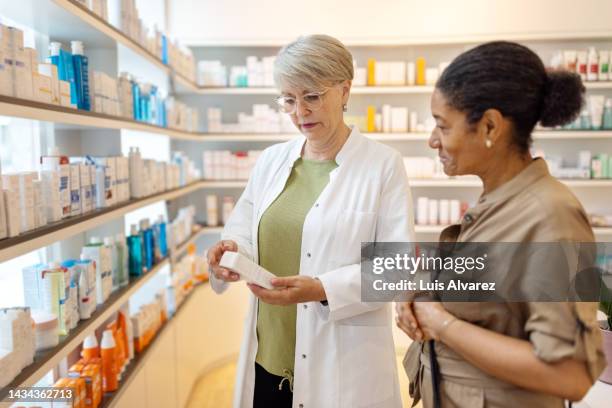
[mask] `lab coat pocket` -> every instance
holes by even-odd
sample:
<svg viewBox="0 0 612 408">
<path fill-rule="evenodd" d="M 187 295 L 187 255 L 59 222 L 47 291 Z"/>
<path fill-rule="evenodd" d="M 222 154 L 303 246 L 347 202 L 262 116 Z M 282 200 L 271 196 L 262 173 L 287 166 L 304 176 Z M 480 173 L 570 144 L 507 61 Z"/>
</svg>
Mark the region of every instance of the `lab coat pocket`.
<svg viewBox="0 0 612 408">
<path fill-rule="evenodd" d="M 359 263 L 361 259 L 361 248 L 362 242 L 368 242 L 373 241 L 375 234 L 375 229 L 376 213 L 359 211 L 346 210 L 340 213 L 336 223 L 336 227 L 330 260 L 334 267 L 338 267 L 352 264 Z"/>
<path fill-rule="evenodd" d="M 340 407 L 346 407 L 357 408 L 362 407 L 387 406 L 383 404 L 393 401 L 395 385 L 396 366 L 393 346 L 384 332 L 388 329 L 384 326 L 367 326 L 339 325 L 340 353 L 339 357 L 340 381 Z"/>
</svg>

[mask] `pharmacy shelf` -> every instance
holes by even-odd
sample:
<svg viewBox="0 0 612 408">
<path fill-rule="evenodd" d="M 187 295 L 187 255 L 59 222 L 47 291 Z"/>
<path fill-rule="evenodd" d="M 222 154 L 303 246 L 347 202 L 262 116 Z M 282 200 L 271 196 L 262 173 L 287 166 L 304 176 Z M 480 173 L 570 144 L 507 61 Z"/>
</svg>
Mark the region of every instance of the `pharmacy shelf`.
<svg viewBox="0 0 612 408">
<path fill-rule="evenodd" d="M 439 234 L 443 229 L 447 227 L 447 225 L 415 225 L 415 232 L 418 234 Z M 594 234 L 597 236 L 601 236 L 612 235 L 612 227 L 593 227 Z"/>
<path fill-rule="evenodd" d="M 37 32 L 48 36 L 53 41 L 59 41 L 66 45 L 72 40 L 78 39 L 85 44 L 86 49 L 97 48 L 115 48 L 118 43 L 129 49 L 157 68 L 170 75 L 186 89 L 197 90 L 196 84 L 181 76 L 173 73 L 171 68 L 165 64 L 155 55 L 120 30 L 94 13 L 85 6 L 74 0 L 21 0 L 19 1 L 3 1 L 0 5 L 0 14 L 24 25 L 35 28 Z"/>
<path fill-rule="evenodd" d="M 159 201 L 171 200 L 188 194 L 204 187 L 204 183 L 199 181 L 184 187 L 153 195 L 145 198 L 133 200 L 107 208 L 93 211 L 80 216 L 71 217 L 25 233 L 13 238 L 0 240 L 0 263 L 8 260 L 75 235 L 86 231 L 104 224 L 125 214 Z"/>
<path fill-rule="evenodd" d="M 192 291 L 188 293 L 182 303 L 177 308 L 173 316 L 166 321 L 160 328 L 145 350 L 139 353 L 136 353 L 134 358 L 127 367 L 119 384 L 119 388 L 114 392 L 104 394 L 100 408 L 108 408 L 117 407 L 122 395 L 129 387 L 138 372 L 143 368 L 155 349 L 157 342 L 162 336 L 165 330 L 174 323 L 174 320 L 183 309 L 183 308 L 193 297 L 194 292 L 204 287 L 208 283 L 200 283 L 195 285 Z"/>
<path fill-rule="evenodd" d="M 169 266 L 169 260 L 165 258 L 148 272 L 137 278 L 131 280 L 127 286 L 114 292 L 104 304 L 99 306 L 89 319 L 80 321 L 77 327 L 71 331 L 68 335 L 60 337 L 60 342 L 56 347 L 39 352 L 35 356 L 34 363 L 27 367 L 8 385 L 0 391 L 0 401 L 5 397 L 10 389 L 17 387 L 31 387 L 50 371 L 60 364 L 63 359 L 80 345 L 84 339 L 105 322 L 127 302 L 132 295 L 163 268 Z"/>
<path fill-rule="evenodd" d="M 515 41 L 531 41 L 535 42 L 569 40 L 609 40 L 612 36 L 612 32 L 608 31 L 578 32 L 566 31 L 568 32 L 534 33 L 526 34 L 510 33 L 501 36 L 497 35 L 481 35 L 441 37 L 393 37 L 373 39 L 369 38 L 341 38 L 342 43 L 350 47 L 383 47 L 437 45 L 472 44 L 498 40 Z M 240 47 L 247 48 L 252 47 L 279 48 L 294 40 L 293 38 L 261 39 L 257 40 L 249 39 L 208 39 L 187 37 L 182 39 L 185 45 L 196 47 Z"/>
<path fill-rule="evenodd" d="M 220 133 L 202 133 L 201 136 L 193 136 L 202 142 L 282 142 L 290 140 L 299 135 L 298 133 L 246 133 L 242 134 Z M 537 131 L 532 133 L 534 140 L 555 140 L 596 139 L 612 139 L 612 131 L 587 131 L 560 130 L 556 131 Z M 374 140 L 391 142 L 396 141 L 427 141 L 431 134 L 427 132 L 391 133 L 365 133 L 364 131 L 363 135 Z"/>
<path fill-rule="evenodd" d="M 481 180 L 470 177 L 465 179 L 410 179 L 410 187 L 482 187 Z M 612 180 L 559 180 L 569 187 L 580 188 L 589 188 L 612 187 Z"/>
<path fill-rule="evenodd" d="M 181 244 L 175 249 L 170 251 L 170 256 L 172 260 L 174 260 L 181 255 L 186 252 L 189 246 L 190 245 L 198 241 L 202 237 L 206 235 L 219 234 L 223 231 L 223 227 L 208 227 L 199 225 L 197 231 L 193 233 L 191 237 Z"/>
<path fill-rule="evenodd" d="M 245 188 L 247 184 L 247 181 L 243 180 L 223 181 L 207 180 L 202 182 L 202 188 L 211 189 L 234 189 Z"/>
<path fill-rule="evenodd" d="M 590 89 L 594 90 L 601 89 L 612 89 L 612 81 L 600 81 L 598 82 L 585 82 L 584 84 L 586 89 Z"/>
<path fill-rule="evenodd" d="M 362 86 L 360 87 L 352 87 L 351 94 L 433 94 L 434 86 Z M 199 87 L 196 93 L 203 95 L 274 95 L 278 94 L 278 89 L 271 87 L 238 87 L 234 88 L 220 87 Z"/>
<path fill-rule="evenodd" d="M 196 133 L 189 132 L 157 126 L 129 119 L 99 113 L 80 110 L 2 95 L 0 95 L 0 115 L 16 117 L 35 120 L 66 124 L 81 127 L 113 129 L 125 129 L 164 135 L 174 139 L 189 140 L 194 141 L 201 140 L 202 136 Z"/>
</svg>

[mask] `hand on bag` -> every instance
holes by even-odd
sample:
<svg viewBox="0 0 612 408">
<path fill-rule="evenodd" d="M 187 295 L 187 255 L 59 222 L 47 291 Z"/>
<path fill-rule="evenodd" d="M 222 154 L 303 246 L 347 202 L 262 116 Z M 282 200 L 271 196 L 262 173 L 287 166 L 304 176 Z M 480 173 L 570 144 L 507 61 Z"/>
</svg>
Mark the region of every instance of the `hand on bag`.
<svg viewBox="0 0 612 408">
<path fill-rule="evenodd" d="M 237 242 L 230 240 L 223 240 L 218 242 L 208 250 L 207 257 L 209 267 L 209 271 L 211 271 L 217 279 L 227 282 L 234 282 L 240 280 L 240 275 L 229 270 L 220 266 L 219 263 L 224 252 L 227 251 L 236 252 L 238 249 Z"/>
<path fill-rule="evenodd" d="M 301 275 L 288 277 L 272 279 L 271 284 L 276 288 L 271 290 L 262 287 L 251 283 L 247 284 L 252 293 L 263 302 L 274 305 L 289 305 L 314 301 L 321 301 L 326 300 L 326 293 L 320 280 Z"/>
</svg>

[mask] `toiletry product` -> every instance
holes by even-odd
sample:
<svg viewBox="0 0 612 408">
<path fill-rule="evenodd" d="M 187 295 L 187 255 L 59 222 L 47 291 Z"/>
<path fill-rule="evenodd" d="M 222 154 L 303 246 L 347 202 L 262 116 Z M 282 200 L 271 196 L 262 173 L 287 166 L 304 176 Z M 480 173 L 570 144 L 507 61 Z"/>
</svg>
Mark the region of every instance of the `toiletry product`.
<svg viewBox="0 0 612 408">
<path fill-rule="evenodd" d="M 590 47 L 588 51 L 587 62 L 587 81 L 597 81 L 599 72 L 599 57 L 597 52 L 594 47 Z"/>
<path fill-rule="evenodd" d="M 62 211 L 62 219 L 71 215 L 72 207 L 70 192 L 70 185 L 71 177 L 69 160 L 67 156 L 60 155 L 57 147 L 49 148 L 49 155 L 41 157 L 41 174 L 42 180 L 48 184 L 50 189 L 47 193 L 50 200 L 55 201 L 56 197 L 54 189 L 58 186 L 55 185 L 55 178 L 59 176 L 59 198 Z M 48 211 L 48 215 L 55 215 L 53 209 Z"/>
<path fill-rule="evenodd" d="M 578 73 L 577 60 L 577 54 L 575 50 L 565 50 L 563 53 L 565 69 L 573 73 Z"/>
<path fill-rule="evenodd" d="M 95 293 L 95 276 L 93 281 L 89 281 L 89 271 L 90 265 L 83 263 L 76 263 L 79 270 L 78 289 L 78 306 L 80 319 L 89 319 L 95 307 L 95 297 L 91 296 Z M 93 267 L 92 263 L 91 267 Z"/>
<path fill-rule="evenodd" d="M 232 271 L 239 274 L 244 279 L 248 282 L 251 282 L 267 289 L 273 289 L 270 280 L 276 277 L 276 276 L 238 252 L 234 252 L 226 251 L 221 258 L 219 265 Z"/>
<path fill-rule="evenodd" d="M 407 76 L 406 80 L 406 84 L 409 86 L 414 86 L 416 83 L 416 67 L 414 62 L 408 62 L 406 66 Z"/>
<path fill-rule="evenodd" d="M 608 98 L 605 103 L 603 115 L 603 124 L 602 128 L 608 130 L 612 129 L 612 99 Z"/>
<path fill-rule="evenodd" d="M 605 99 L 604 95 L 590 95 L 588 98 L 588 106 L 590 114 L 591 122 L 591 128 L 594 130 L 599 130 L 602 126 L 603 114 Z"/>
<path fill-rule="evenodd" d="M 70 91 L 71 99 L 70 101 L 72 105 L 78 106 L 78 96 L 73 59 L 71 53 L 64 50 L 60 42 L 51 42 L 49 45 L 49 51 L 51 63 L 55 64 L 58 68 L 59 79 L 70 83 Z"/>
<path fill-rule="evenodd" d="M 149 219 L 142 219 L 140 222 L 140 233 L 142 238 L 143 248 L 143 264 L 146 271 L 150 271 L 154 264 L 154 241 L 153 232 L 150 227 Z"/>
<path fill-rule="evenodd" d="M 376 84 L 376 60 L 371 58 L 367 60 L 367 85 L 370 86 L 375 86 Z"/>
<path fill-rule="evenodd" d="M 367 132 L 371 133 L 376 132 L 375 115 L 376 117 L 376 108 L 373 106 L 368 106 L 367 109 Z"/>
<path fill-rule="evenodd" d="M 115 243 L 117 252 L 119 272 L 119 286 L 122 287 L 126 286 L 129 282 L 128 251 L 125 234 L 120 233 L 115 236 Z"/>
<path fill-rule="evenodd" d="M 450 222 L 450 201 L 445 199 L 443 199 L 439 201 L 439 222 L 440 224 L 445 226 L 449 224 Z"/>
<path fill-rule="evenodd" d="M 66 270 L 60 266 L 59 262 L 53 262 L 41 272 L 41 286 L 42 290 L 41 309 L 46 312 L 54 314 L 58 319 L 59 335 L 66 335 L 68 332 L 66 325 L 66 311 L 65 307 L 66 301 L 66 289 L 68 285 L 66 283 Z"/>
<path fill-rule="evenodd" d="M 580 129 L 583 129 L 588 130 L 592 128 L 592 125 L 591 118 L 589 110 L 585 108 L 581 113 L 580 116 Z"/>
<path fill-rule="evenodd" d="M 88 58 L 84 54 L 84 49 L 82 41 L 71 41 L 72 60 L 74 68 L 75 80 L 75 84 L 77 92 L 77 104 L 78 108 L 87 111 L 91 110 L 90 103 L 89 76 Z"/>
<path fill-rule="evenodd" d="M 583 81 L 586 81 L 587 79 L 588 68 L 587 53 L 586 51 L 579 51 L 577 54 L 577 72 L 580 76 Z"/>
<path fill-rule="evenodd" d="M 155 225 L 154 231 L 155 235 L 156 250 L 159 254 L 159 259 L 155 259 L 159 262 L 162 259 L 168 256 L 167 233 L 167 225 L 162 216 L 160 215 L 158 221 Z"/>
<path fill-rule="evenodd" d="M 425 58 L 421 57 L 418 57 L 416 61 L 416 80 L 415 84 L 421 86 L 426 85 L 426 63 Z"/>
<path fill-rule="evenodd" d="M 420 225 L 427 225 L 428 223 L 429 217 L 428 213 L 429 207 L 428 198 L 426 197 L 419 197 L 417 200 L 417 224 Z"/>
<path fill-rule="evenodd" d="M 222 222 L 225 226 L 230 217 L 232 213 L 234 206 L 234 198 L 230 196 L 226 196 L 223 198 L 222 213 Z"/>
<path fill-rule="evenodd" d="M 51 348 L 57 346 L 59 343 L 59 328 L 57 315 L 43 312 L 32 312 L 32 320 L 34 321 L 35 333 L 35 342 L 37 351 Z"/>
<path fill-rule="evenodd" d="M 451 200 L 450 203 L 450 222 L 451 224 L 455 224 L 460 222 L 461 214 L 461 204 L 459 200 Z"/>
<path fill-rule="evenodd" d="M 428 204 L 429 208 L 428 209 L 428 224 L 431 225 L 436 225 L 439 223 L 438 220 L 439 208 L 438 204 L 438 200 L 433 199 L 429 199 Z"/>
<path fill-rule="evenodd" d="M 70 164 L 70 186 L 71 208 L 71 215 L 74 216 L 82 214 L 81 194 L 80 173 L 80 166 L 78 163 Z"/>
<path fill-rule="evenodd" d="M 119 287 L 120 276 L 119 256 L 113 237 L 104 237 L 104 245 L 110 253 L 111 257 L 111 265 L 112 287 L 112 292 L 116 291 Z"/>
<path fill-rule="evenodd" d="M 610 51 L 599 51 L 599 62 L 598 81 L 608 81 L 610 78 L 609 74 L 610 68 Z"/>
<path fill-rule="evenodd" d="M 143 248 L 142 239 L 135 223 L 131 225 L 130 235 L 127 239 L 128 252 L 129 258 L 129 275 L 136 277 L 143 275 Z"/>
<path fill-rule="evenodd" d="M 103 304 L 108 298 L 112 290 L 112 266 L 111 255 L 108 248 L 103 244 L 101 239 L 97 237 L 92 237 L 89 244 L 88 244 L 82 248 L 82 255 L 85 259 L 89 259 L 94 262 L 96 269 L 96 299 L 98 305 Z"/>
<path fill-rule="evenodd" d="M 206 195 L 206 204 L 207 218 L 206 222 L 207 226 L 212 227 L 218 226 L 218 212 L 217 195 Z"/>
<path fill-rule="evenodd" d="M 100 349 L 102 364 L 102 368 L 103 388 L 104 392 L 111 392 L 116 390 L 118 386 L 116 367 L 116 346 L 112 331 L 106 329 L 103 333 Z"/>
<path fill-rule="evenodd" d="M 389 133 L 391 130 L 391 106 L 386 104 L 382 106 L 382 131 L 385 133 Z"/>
</svg>

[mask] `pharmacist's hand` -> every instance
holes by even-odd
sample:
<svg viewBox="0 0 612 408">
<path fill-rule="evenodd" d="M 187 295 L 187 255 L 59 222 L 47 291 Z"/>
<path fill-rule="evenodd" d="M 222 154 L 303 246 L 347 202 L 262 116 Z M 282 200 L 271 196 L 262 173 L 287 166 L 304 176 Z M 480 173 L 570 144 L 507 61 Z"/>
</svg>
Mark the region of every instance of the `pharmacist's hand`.
<svg viewBox="0 0 612 408">
<path fill-rule="evenodd" d="M 434 301 L 418 301 L 413 303 L 414 314 L 419 326 L 423 333 L 426 339 L 433 339 L 438 341 L 443 331 L 451 321 L 456 319 L 451 313 L 446 310 L 440 302 Z"/>
<path fill-rule="evenodd" d="M 208 250 L 207 257 L 210 271 L 214 274 L 215 278 L 227 282 L 234 282 L 239 280 L 240 278 L 239 274 L 232 272 L 224 267 L 219 266 L 220 259 L 225 251 L 237 252 L 238 248 L 237 243 L 231 240 L 223 240 L 218 242 Z"/>
<path fill-rule="evenodd" d="M 423 331 L 420 329 L 419 324 L 415 315 L 413 308 L 415 302 L 410 301 L 408 302 L 396 302 L 396 325 L 409 336 L 412 340 L 419 341 L 423 341 L 424 339 Z"/>
<path fill-rule="evenodd" d="M 276 305 L 290 305 L 314 301 L 321 301 L 326 300 L 326 296 L 324 288 L 320 280 L 305 276 L 298 276 L 272 279 L 271 283 L 276 289 L 269 290 L 252 283 L 247 284 L 255 296 L 265 303 Z"/>
</svg>

